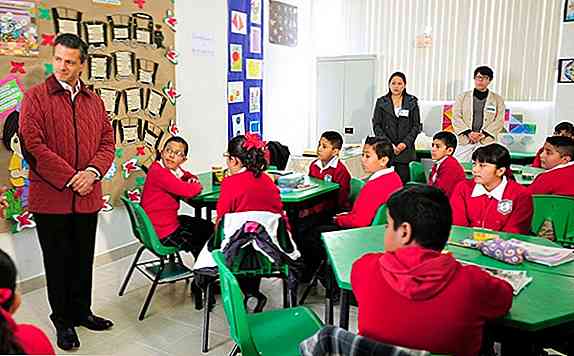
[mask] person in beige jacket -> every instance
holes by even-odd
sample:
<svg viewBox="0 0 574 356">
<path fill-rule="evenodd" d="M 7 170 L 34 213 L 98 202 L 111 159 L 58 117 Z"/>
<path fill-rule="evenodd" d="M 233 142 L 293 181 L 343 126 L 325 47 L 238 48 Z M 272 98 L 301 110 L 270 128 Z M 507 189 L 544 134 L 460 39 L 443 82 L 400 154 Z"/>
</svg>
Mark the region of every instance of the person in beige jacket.
<svg viewBox="0 0 574 356">
<path fill-rule="evenodd" d="M 492 69 L 486 66 L 480 66 L 474 70 L 474 76 L 475 88 L 471 91 L 464 92 L 457 97 L 453 110 L 453 118 L 452 122 L 455 133 L 458 139 L 458 146 L 454 156 L 461 162 L 470 162 L 472 154 L 478 147 L 497 141 L 497 137 L 503 128 L 504 122 L 505 105 L 502 97 L 489 90 L 488 87 L 493 78 L 493 73 Z"/>
</svg>

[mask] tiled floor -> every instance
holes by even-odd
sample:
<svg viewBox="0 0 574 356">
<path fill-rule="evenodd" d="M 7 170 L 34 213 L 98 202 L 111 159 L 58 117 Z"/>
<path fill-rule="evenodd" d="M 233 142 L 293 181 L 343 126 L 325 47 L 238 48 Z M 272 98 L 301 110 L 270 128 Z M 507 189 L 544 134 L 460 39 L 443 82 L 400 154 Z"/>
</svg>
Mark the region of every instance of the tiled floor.
<svg viewBox="0 0 574 356">
<path fill-rule="evenodd" d="M 96 314 L 111 318 L 116 325 L 110 330 L 102 332 L 93 332 L 83 328 L 77 328 L 81 343 L 80 350 L 70 353 L 81 354 L 116 355 L 201 355 L 201 337 L 203 312 L 194 309 L 189 290 L 183 281 L 173 284 L 162 285 L 158 288 L 144 321 L 138 321 L 139 312 L 151 283 L 136 270 L 125 295 L 119 298 L 117 292 L 132 259 L 131 256 L 99 268 L 94 272 L 93 310 Z M 24 295 L 22 305 L 16 316 L 17 321 L 35 324 L 44 330 L 55 346 L 55 332 L 48 318 L 50 312 L 45 288 Z M 211 315 L 209 355 L 227 355 L 234 345 L 229 336 L 227 323 L 222 306 L 219 301 Z M 265 309 L 278 308 L 282 305 L 281 281 L 268 279 L 263 282 L 262 289 L 269 299 Z M 318 288 L 316 293 L 308 297 L 307 304 L 322 318 L 324 314 L 323 297 L 324 289 Z M 351 308 L 350 322 L 351 330 L 355 331 L 356 321 L 356 310 Z M 57 348 L 58 354 L 69 354 Z M 192 266 L 193 259 L 187 261 Z"/>
</svg>

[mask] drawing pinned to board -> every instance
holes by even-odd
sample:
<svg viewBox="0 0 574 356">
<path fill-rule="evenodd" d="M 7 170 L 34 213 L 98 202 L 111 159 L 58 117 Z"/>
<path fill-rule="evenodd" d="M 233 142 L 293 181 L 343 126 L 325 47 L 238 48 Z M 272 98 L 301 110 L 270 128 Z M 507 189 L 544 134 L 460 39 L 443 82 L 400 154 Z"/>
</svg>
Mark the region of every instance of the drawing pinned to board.
<svg viewBox="0 0 574 356">
<path fill-rule="evenodd" d="M 258 120 L 251 120 L 249 123 L 249 132 L 253 134 L 261 134 L 261 122 Z"/>
<path fill-rule="evenodd" d="M 137 146 L 136 148 L 136 152 L 137 156 L 145 156 L 146 152 L 145 151 L 145 146 Z"/>
<path fill-rule="evenodd" d="M 561 83 L 574 83 L 574 58 L 566 58 L 564 59 L 559 59 L 559 63 L 558 67 L 559 71 L 558 82 Z"/>
<path fill-rule="evenodd" d="M 112 15 L 107 17 L 108 22 L 111 28 L 112 42 L 124 43 L 124 44 L 128 43 L 131 39 L 131 16 L 127 15 Z"/>
<path fill-rule="evenodd" d="M 145 111 L 148 116 L 154 119 L 160 118 L 162 114 L 166 104 L 167 100 L 162 94 L 162 93 L 152 88 L 148 88 L 146 95 L 146 107 Z"/>
<path fill-rule="evenodd" d="M 54 44 L 55 36 L 57 35 L 53 34 L 43 33 L 45 34 L 41 34 L 42 39 L 40 44 L 44 46 L 53 46 Z"/>
<path fill-rule="evenodd" d="M 112 65 L 111 67 L 112 59 L 110 56 L 102 54 L 93 54 L 88 57 L 88 79 L 92 81 L 100 81 L 109 80 L 111 75 Z"/>
<path fill-rule="evenodd" d="M 143 9 L 145 5 L 146 1 L 147 0 L 133 0 L 133 2 L 139 9 Z"/>
<path fill-rule="evenodd" d="M 34 220 L 33 219 L 33 214 L 28 211 L 25 211 L 20 214 L 13 216 L 12 217 L 16 223 L 15 228 L 16 232 L 20 232 L 24 230 L 25 229 L 31 228 L 35 228 L 36 224 Z"/>
<path fill-rule="evenodd" d="M 230 70 L 232 72 L 240 72 L 243 70 L 242 63 L 243 56 L 242 55 L 242 45 L 240 44 L 230 44 Z"/>
<path fill-rule="evenodd" d="M 565 1 L 564 14 L 564 22 L 574 22 L 574 0 L 567 0 Z"/>
<path fill-rule="evenodd" d="M 178 58 L 179 54 L 176 50 L 172 48 L 168 48 L 165 55 L 166 59 L 173 64 L 177 64 L 178 62 Z"/>
<path fill-rule="evenodd" d="M 232 33 L 243 34 L 243 35 L 247 34 L 247 14 L 243 12 L 236 11 L 232 11 L 231 14 L 231 22 L 230 20 L 231 27 L 231 31 Z"/>
<path fill-rule="evenodd" d="M 164 130 L 160 126 L 156 125 L 149 121 L 145 121 L 143 129 L 143 138 L 144 144 L 148 147 L 153 150 L 158 150 L 161 140 L 164 135 Z"/>
<path fill-rule="evenodd" d="M 159 66 L 159 64 L 153 61 L 145 59 L 139 58 L 136 60 L 137 81 L 143 84 L 155 85 L 156 76 Z"/>
<path fill-rule="evenodd" d="M 17 76 L 11 74 L 0 80 L 0 122 L 2 121 L 17 108 L 19 104 L 23 98 L 24 94 L 24 88 Z"/>
<path fill-rule="evenodd" d="M 251 4 L 250 17 L 251 23 L 260 25 L 261 23 L 261 17 L 262 11 L 261 0 L 251 0 Z"/>
<path fill-rule="evenodd" d="M 251 80 L 262 80 L 263 76 L 263 61 L 258 59 L 246 59 L 246 65 L 247 69 L 246 74 L 246 79 Z"/>
<path fill-rule="evenodd" d="M 166 14 L 163 19 L 163 21 L 171 30 L 175 32 L 176 30 L 177 20 L 172 10 L 168 9 L 166 12 Z"/>
<path fill-rule="evenodd" d="M 148 14 L 142 13 L 133 13 L 132 16 L 132 39 L 135 44 L 142 45 L 152 45 L 152 35 L 154 27 L 153 20 L 152 16 Z"/>
<path fill-rule="evenodd" d="M 117 51 L 112 54 L 114 60 L 115 74 L 116 72 L 115 79 L 118 80 L 128 80 L 134 78 L 135 56 L 134 52 L 128 51 Z"/>
<path fill-rule="evenodd" d="M 258 27 L 253 26 L 251 27 L 250 38 L 250 52 L 260 54 L 261 52 L 261 44 L 262 40 L 261 29 Z"/>
<path fill-rule="evenodd" d="M 142 125 L 143 120 L 137 117 L 125 117 L 125 118 L 113 120 L 112 125 L 116 134 L 116 141 L 124 145 L 129 145 L 134 144 L 141 141 L 143 136 L 142 131 L 143 130 Z M 123 158 L 117 156 L 118 152 L 116 149 L 116 158 Z M 123 149 L 120 153 L 121 153 L 123 157 Z"/>
<path fill-rule="evenodd" d="M 452 124 L 453 110 L 452 112 L 453 106 L 453 104 L 448 103 L 450 104 L 444 104 L 442 107 L 442 129 L 443 131 L 454 132 L 454 129 Z"/>
<path fill-rule="evenodd" d="M 111 203 L 111 195 L 109 194 L 107 194 L 102 196 L 102 207 L 100 211 L 100 213 L 107 213 L 112 211 L 113 209 L 113 207 Z"/>
<path fill-rule="evenodd" d="M 139 112 L 143 107 L 144 93 L 144 89 L 139 87 L 132 87 L 124 89 L 124 100 L 126 108 L 126 113 L 131 114 L 135 114 Z"/>
<path fill-rule="evenodd" d="M 176 103 L 177 98 L 181 96 L 180 95 L 176 90 L 174 86 L 172 81 L 170 80 L 162 87 L 162 91 L 172 105 L 175 105 Z"/>
<path fill-rule="evenodd" d="M 249 113 L 259 113 L 260 111 L 261 87 L 250 87 L 249 90 Z"/>
<path fill-rule="evenodd" d="M 9 182 L 15 190 L 23 208 L 27 207 L 29 187 L 29 166 L 22 153 L 21 141 L 18 133 L 19 131 L 19 115 L 18 111 L 13 111 L 8 116 L 4 122 L 2 142 L 8 151 L 12 152 L 8 167 L 10 177 Z"/>
<path fill-rule="evenodd" d="M 73 9 L 62 7 L 56 7 L 52 9 L 52 16 L 54 21 L 55 29 L 56 34 L 71 33 L 81 37 L 81 29 L 80 25 L 82 18 L 82 12 Z"/>
<path fill-rule="evenodd" d="M 24 62 L 20 62 L 10 61 L 11 69 L 10 68 L 10 73 L 25 74 L 26 74 L 25 64 Z"/>
<path fill-rule="evenodd" d="M 104 87 L 96 89 L 96 93 L 99 95 L 102 100 L 109 119 L 114 119 L 118 115 L 120 107 L 121 97 L 121 93 L 118 89 L 108 88 L 102 88 Z"/>
<path fill-rule="evenodd" d="M 87 21 L 83 22 L 86 41 L 90 49 L 100 49 L 106 47 L 108 42 L 107 35 L 107 23 L 100 21 Z"/>
<path fill-rule="evenodd" d="M 128 179 L 131 174 L 142 169 L 140 167 L 138 164 L 138 160 L 137 158 L 133 158 L 131 159 L 126 161 L 122 164 L 123 178 Z"/>
<path fill-rule="evenodd" d="M 127 190 L 126 193 L 127 197 L 131 202 L 136 203 L 140 203 L 141 201 L 141 192 L 139 188 L 136 188 L 132 190 Z"/>
<path fill-rule="evenodd" d="M 30 56 L 38 56 L 39 53 L 36 20 L 35 21 L 36 4 L 32 1 L 24 1 L 0 0 L 0 55 L 29 57 Z"/>
<path fill-rule="evenodd" d="M 269 39 L 270 43 L 292 47 L 296 47 L 298 40 L 298 8 L 294 6 L 277 1 L 270 0 L 269 19 Z"/>
<path fill-rule="evenodd" d="M 168 131 L 171 135 L 176 136 L 180 136 L 181 134 L 181 132 L 178 127 L 175 119 L 172 119 L 170 122 L 168 129 Z"/>
<path fill-rule="evenodd" d="M 239 103 L 243 102 L 243 82 L 241 81 L 236 81 L 234 82 L 228 82 L 228 103 Z"/>
<path fill-rule="evenodd" d="M 243 113 L 240 113 L 232 115 L 232 127 L 233 137 L 240 135 L 244 135 L 245 133 L 245 114 Z"/>
</svg>

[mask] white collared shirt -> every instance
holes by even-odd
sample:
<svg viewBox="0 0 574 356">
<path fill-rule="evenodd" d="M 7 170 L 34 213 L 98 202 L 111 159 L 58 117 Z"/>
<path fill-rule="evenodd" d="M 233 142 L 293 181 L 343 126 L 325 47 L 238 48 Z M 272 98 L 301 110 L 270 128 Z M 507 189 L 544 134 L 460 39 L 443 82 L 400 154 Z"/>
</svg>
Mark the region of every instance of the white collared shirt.
<svg viewBox="0 0 574 356">
<path fill-rule="evenodd" d="M 484 195 L 486 195 L 499 201 L 501 201 L 505 190 L 508 183 L 507 178 L 504 176 L 501 183 L 491 191 L 489 193 L 482 184 L 476 184 L 472 192 L 471 197 L 478 197 Z"/>
<path fill-rule="evenodd" d="M 378 171 L 377 171 L 370 176 L 368 180 L 370 181 L 380 177 L 387 174 L 394 172 L 394 167 L 390 167 L 388 168 L 382 169 Z"/>
<path fill-rule="evenodd" d="M 183 170 L 179 167 L 178 167 L 174 170 L 168 168 L 172 174 L 178 178 L 181 178 L 184 174 Z M 158 161 L 161 167 L 166 168 L 161 159 Z"/>
<path fill-rule="evenodd" d="M 554 167 L 543 172 L 541 172 L 541 174 L 552 171 L 558 169 L 569 167 L 574 165 L 574 161 L 570 161 L 570 162 L 564 164 L 560 164 Z"/>
<path fill-rule="evenodd" d="M 58 80 L 58 81 L 63 88 L 71 93 L 71 98 L 73 102 L 75 98 L 79 92 L 81 87 L 80 80 L 77 80 L 75 87 L 73 87 L 69 84 L 66 82 Z"/>
<path fill-rule="evenodd" d="M 319 168 L 321 173 L 326 169 L 330 167 L 336 169 L 339 161 L 339 159 L 337 156 L 333 156 L 327 163 L 324 167 L 322 164 L 322 162 L 319 158 L 315 161 L 315 165 Z"/>
<path fill-rule="evenodd" d="M 434 182 L 435 184 L 438 173 L 438 172 L 440 165 L 449 157 L 447 154 L 446 156 L 437 161 L 433 161 L 433 163 L 436 168 L 435 167 L 435 172 L 433 177 L 431 177 L 433 184 Z"/>
</svg>

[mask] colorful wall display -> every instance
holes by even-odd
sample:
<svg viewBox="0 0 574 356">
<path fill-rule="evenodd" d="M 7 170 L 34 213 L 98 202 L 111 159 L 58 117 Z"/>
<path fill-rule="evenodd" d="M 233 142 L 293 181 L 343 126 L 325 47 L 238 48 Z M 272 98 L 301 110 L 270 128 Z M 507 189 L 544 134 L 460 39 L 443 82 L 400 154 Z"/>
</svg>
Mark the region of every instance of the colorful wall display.
<svg viewBox="0 0 574 356">
<path fill-rule="evenodd" d="M 298 8 L 295 6 L 283 3 L 278 1 L 270 0 L 269 21 L 269 39 L 270 43 L 292 47 L 296 47 L 298 42 Z"/>
</svg>

